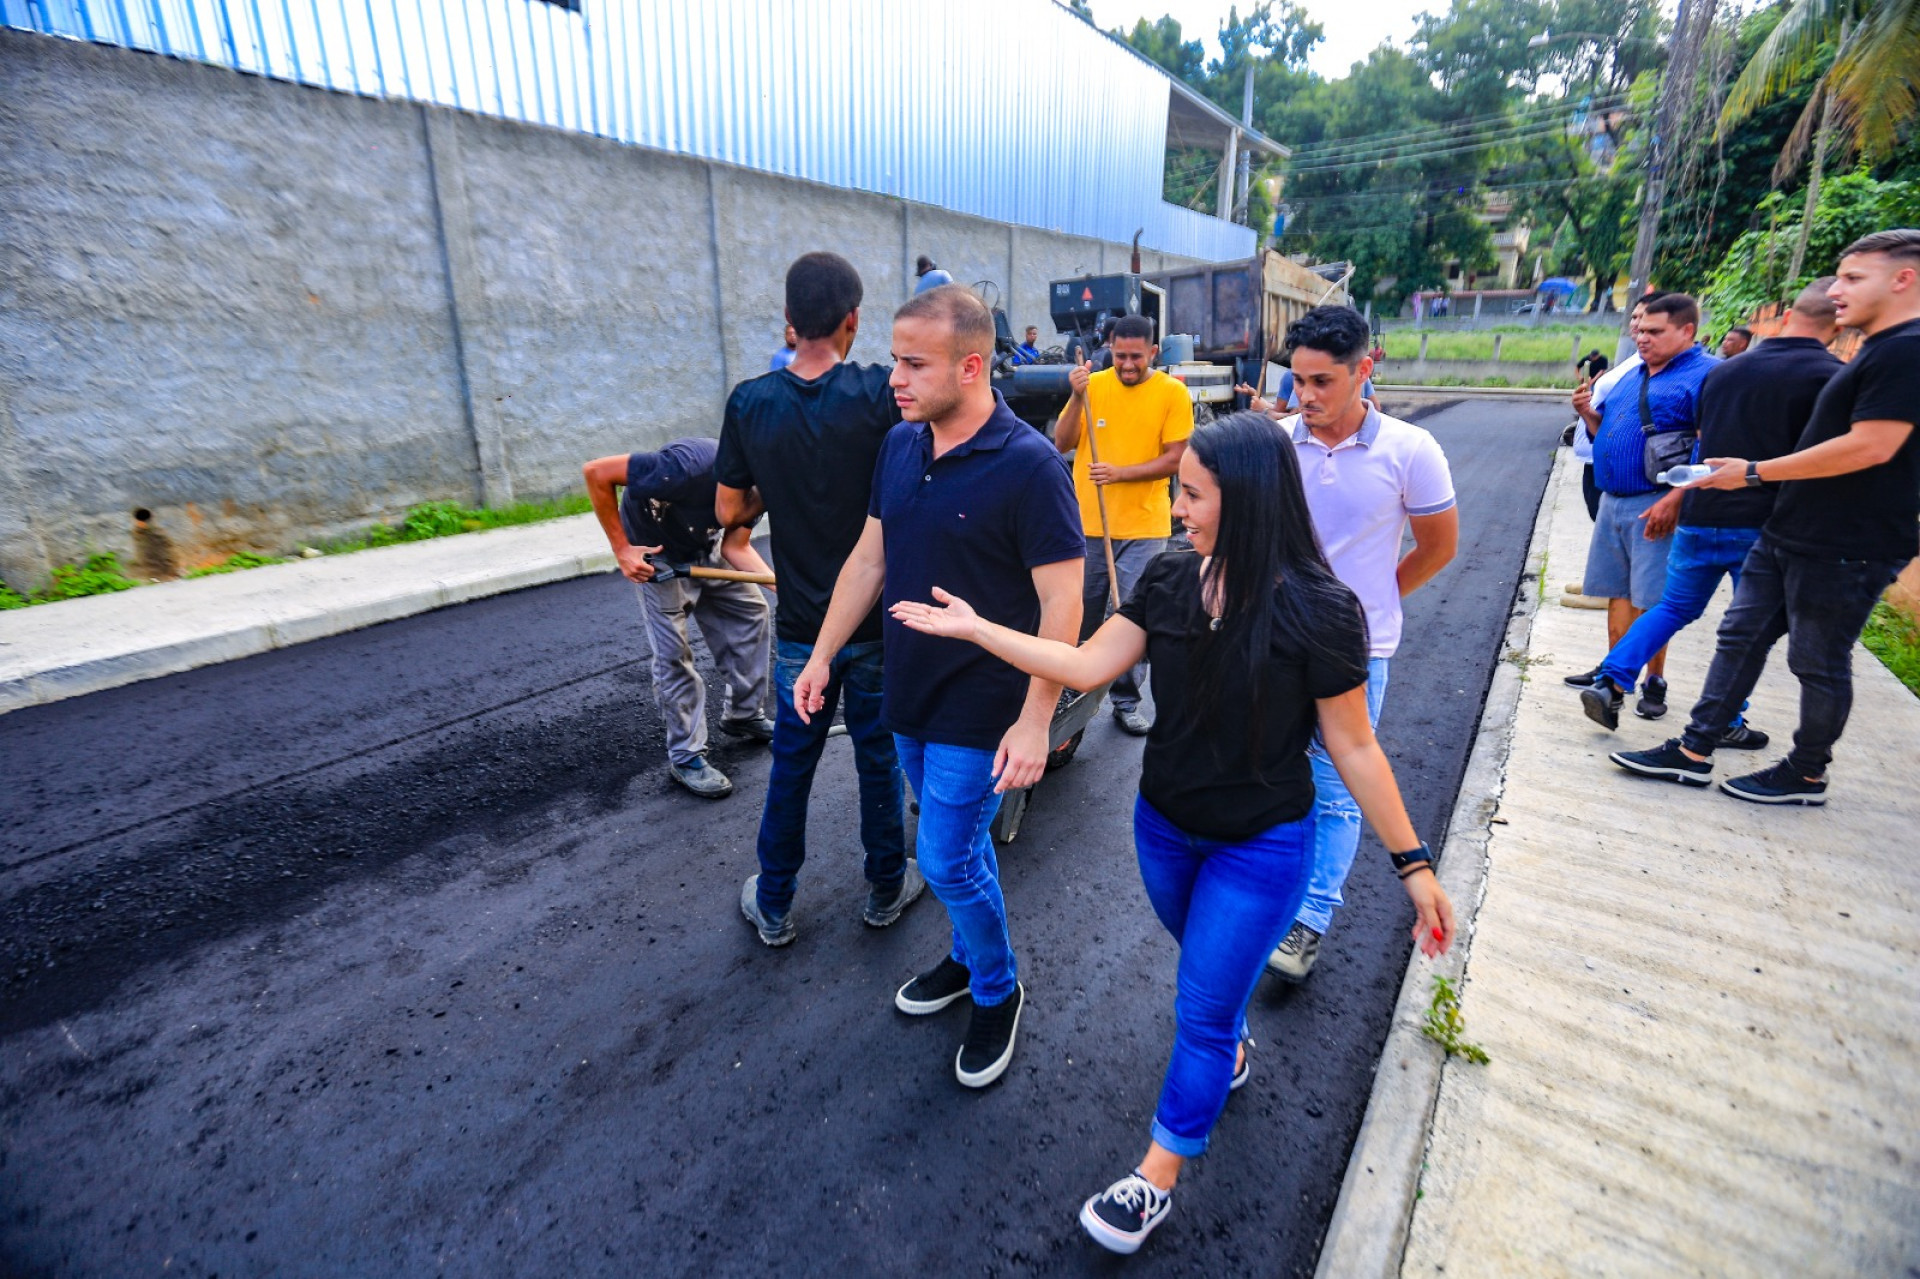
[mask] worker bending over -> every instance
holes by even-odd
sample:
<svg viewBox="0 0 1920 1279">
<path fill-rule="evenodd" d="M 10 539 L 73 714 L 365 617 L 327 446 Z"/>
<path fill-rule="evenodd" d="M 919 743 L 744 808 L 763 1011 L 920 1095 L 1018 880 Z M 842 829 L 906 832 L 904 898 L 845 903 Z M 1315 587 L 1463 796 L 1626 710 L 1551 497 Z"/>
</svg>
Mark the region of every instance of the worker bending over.
<svg viewBox="0 0 1920 1279">
<path fill-rule="evenodd" d="M 705 685 L 695 668 L 688 630 L 689 616 L 697 621 L 729 696 L 719 727 L 726 733 L 764 743 L 772 741 L 773 725 L 761 711 L 768 692 L 769 607 L 759 587 L 745 582 L 694 578 L 679 572 L 657 581 L 660 567 L 648 557 L 659 556 L 675 568 L 720 567 L 771 575 L 771 569 L 751 545 L 749 527 L 726 530 L 715 512 L 715 440 L 685 437 L 654 451 L 602 457 L 583 466 L 588 495 L 622 574 L 635 583 L 651 649 L 654 693 L 665 724 L 671 778 L 697 796 L 717 800 L 732 793 L 732 782 L 706 760 Z"/>
</svg>

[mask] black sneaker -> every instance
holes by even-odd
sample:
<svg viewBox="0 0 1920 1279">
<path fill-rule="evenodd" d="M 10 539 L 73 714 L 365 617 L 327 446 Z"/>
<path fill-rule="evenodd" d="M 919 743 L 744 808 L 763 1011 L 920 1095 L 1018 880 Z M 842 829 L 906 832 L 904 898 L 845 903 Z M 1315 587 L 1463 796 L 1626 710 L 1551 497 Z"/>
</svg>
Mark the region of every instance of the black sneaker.
<svg viewBox="0 0 1920 1279">
<path fill-rule="evenodd" d="M 1619 686 L 1610 678 L 1603 675 L 1591 685 L 1581 690 L 1579 695 L 1584 713 L 1589 719 L 1611 731 L 1617 729 L 1624 695 Z"/>
<path fill-rule="evenodd" d="M 1749 750 L 1763 750 L 1770 742 L 1769 734 L 1745 724 L 1738 724 L 1727 729 L 1721 736 L 1717 744 L 1719 748 Z"/>
<path fill-rule="evenodd" d="M 949 956 L 942 959 L 939 964 L 902 986 L 896 994 L 895 1003 L 898 1010 L 911 1015 L 927 1015 L 937 1012 L 970 993 L 970 971 Z"/>
<path fill-rule="evenodd" d="M 1669 739 L 1659 747 L 1642 751 L 1612 753 L 1608 758 L 1618 766 L 1639 775 L 1663 779 L 1694 787 L 1706 787 L 1712 783 L 1712 761 L 1695 761 L 1682 751 L 1680 738 Z"/>
<path fill-rule="evenodd" d="M 1751 802 L 1780 805 L 1821 806 L 1825 805 L 1826 778 L 1808 782 L 1784 759 L 1770 767 L 1751 774 L 1722 781 L 1719 788 L 1727 794 Z"/>
<path fill-rule="evenodd" d="M 863 921 L 868 927 L 885 928 L 896 922 L 905 909 L 923 894 L 926 888 L 926 882 L 914 859 L 908 858 L 905 862 L 905 874 L 901 883 L 890 889 L 883 889 L 876 885 L 870 888 L 868 903 L 863 913 Z"/>
<path fill-rule="evenodd" d="M 757 886 L 759 875 L 755 874 L 746 880 L 741 895 L 741 910 L 746 919 L 755 926 L 761 941 L 771 947 L 785 946 L 795 939 L 798 930 L 789 911 L 778 916 L 770 916 L 763 911 L 757 900 Z"/>
<path fill-rule="evenodd" d="M 1122 1254 L 1133 1254 L 1169 1212 L 1171 1205 L 1170 1192 L 1161 1191 L 1136 1170 L 1086 1201 L 1080 1213 L 1081 1223 L 1095 1241 L 1111 1251 Z"/>
<path fill-rule="evenodd" d="M 1636 704 L 1635 713 L 1638 717 L 1651 720 L 1656 720 L 1664 717 L 1668 710 L 1667 703 L 1668 684 L 1663 677 L 1649 675 L 1642 686 L 1641 695 Z"/>
<path fill-rule="evenodd" d="M 1010 1064 L 1015 1048 L 1018 1025 L 1024 1003 L 1024 988 L 1017 982 L 1013 994 L 999 1004 L 983 1007 L 975 1003 L 966 1038 L 956 1058 L 955 1069 L 958 1081 L 969 1088 L 983 1088 L 997 1080 Z"/>
<path fill-rule="evenodd" d="M 1570 675 L 1563 678 L 1563 683 L 1569 687 L 1580 688 L 1588 687 L 1603 676 L 1603 668 L 1598 666 L 1590 671 L 1574 675 Z"/>
</svg>

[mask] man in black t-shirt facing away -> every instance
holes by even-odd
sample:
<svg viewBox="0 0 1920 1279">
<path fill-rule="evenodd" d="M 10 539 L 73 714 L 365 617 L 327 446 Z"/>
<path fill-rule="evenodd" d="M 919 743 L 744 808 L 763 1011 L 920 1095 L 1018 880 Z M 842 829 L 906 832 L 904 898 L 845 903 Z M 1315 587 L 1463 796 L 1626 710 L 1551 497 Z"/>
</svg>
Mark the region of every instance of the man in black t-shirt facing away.
<svg viewBox="0 0 1920 1279">
<path fill-rule="evenodd" d="M 786 946 L 797 933 L 790 909 L 803 862 L 810 791 L 837 703 L 843 703 L 859 782 L 861 830 L 869 895 L 862 919 L 871 927 L 888 927 L 922 893 L 926 883 L 905 851 L 901 770 L 892 734 L 881 726 L 882 674 L 881 618 L 877 607 L 870 609 L 832 661 L 826 711 L 805 722 L 793 710 L 793 684 L 811 656 L 840 570 L 865 528 L 875 462 L 884 438 L 900 418 L 886 367 L 843 362 L 857 335 L 864 285 L 851 263 L 832 253 L 808 253 L 791 264 L 786 281 L 786 315 L 799 341 L 789 366 L 737 385 L 726 406 L 716 467 L 719 515 L 732 526 L 748 526 L 765 510 L 773 526 L 772 552 L 780 582 L 775 669 L 777 702 L 772 765 L 756 850 L 761 870 L 743 886 L 741 909 L 768 946 Z"/>
<path fill-rule="evenodd" d="M 1876 601 L 1920 548 L 1920 347 L 1920 229 L 1898 229 L 1865 236 L 1844 250 L 1831 291 L 1841 323 L 1867 335 L 1857 356 L 1822 390 L 1796 452 L 1768 460 L 1708 457 L 1715 471 L 1696 487 L 1731 490 L 1782 482 L 1774 508 L 1748 558 L 1719 632 L 1717 651 L 1685 734 L 1653 750 L 1615 753 L 1610 759 L 1629 771 L 1695 786 L 1711 783 L 1711 753 L 1759 679 L 1772 645 L 1784 634 L 1789 640 L 1789 667 L 1801 684 L 1801 717 L 1791 753 L 1771 768 L 1720 783 L 1729 795 L 1759 803 L 1817 805 L 1825 803 L 1826 769 L 1852 706 L 1851 653 Z"/>
<path fill-rule="evenodd" d="M 750 544 L 750 529 L 724 530 L 715 510 L 714 441 L 703 437 L 671 441 L 659 450 L 599 458 L 583 466 L 588 495 L 622 574 L 635 583 L 652 652 L 653 687 L 665 723 L 671 778 L 700 798 L 723 799 L 732 792 L 732 782 L 706 760 L 705 685 L 695 667 L 688 631 L 689 618 L 697 621 L 729 696 L 721 722 L 723 732 L 761 742 L 771 741 L 774 728 L 761 711 L 767 693 L 768 605 L 758 585 L 677 575 L 656 580 L 660 567 L 650 557 L 678 567 L 708 566 L 765 574 L 769 569 Z"/>
</svg>

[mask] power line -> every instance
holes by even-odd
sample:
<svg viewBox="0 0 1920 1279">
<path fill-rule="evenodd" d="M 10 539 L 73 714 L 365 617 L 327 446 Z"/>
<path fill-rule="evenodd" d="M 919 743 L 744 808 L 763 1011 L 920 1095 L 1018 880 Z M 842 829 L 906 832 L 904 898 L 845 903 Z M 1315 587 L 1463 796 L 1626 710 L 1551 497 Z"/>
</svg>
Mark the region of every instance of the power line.
<svg viewBox="0 0 1920 1279">
<path fill-rule="evenodd" d="M 1300 144 L 1291 148 L 1293 155 L 1314 158 L 1318 153 L 1354 143 L 1374 145 L 1429 136 L 1436 131 L 1479 127 L 1486 124 L 1522 124 L 1552 116 L 1610 112 L 1627 99 L 1625 95 L 1608 95 L 1604 98 L 1576 103 L 1539 104 L 1514 111 L 1502 111 L 1415 127 Z"/>
<path fill-rule="evenodd" d="M 1361 155 L 1345 160 L 1300 166 L 1286 165 L 1281 172 L 1290 175 L 1296 175 L 1399 164 L 1547 138 L 1564 132 L 1564 126 L 1558 124 L 1508 136 L 1485 138 L 1443 147 L 1410 150 L 1400 154 Z"/>
<path fill-rule="evenodd" d="M 1549 117 L 1530 120 L 1490 129 L 1478 135 L 1448 135 L 1390 143 L 1369 144 L 1357 141 L 1343 151 L 1335 151 L 1309 156 L 1304 168 L 1322 167 L 1329 162 L 1322 155 L 1342 154 L 1351 157 L 1369 158 L 1376 152 L 1384 153 L 1414 147 L 1420 150 L 1430 149 L 1434 144 L 1489 145 L 1516 138 L 1563 131 L 1573 123 L 1573 115 L 1563 117 Z"/>
</svg>

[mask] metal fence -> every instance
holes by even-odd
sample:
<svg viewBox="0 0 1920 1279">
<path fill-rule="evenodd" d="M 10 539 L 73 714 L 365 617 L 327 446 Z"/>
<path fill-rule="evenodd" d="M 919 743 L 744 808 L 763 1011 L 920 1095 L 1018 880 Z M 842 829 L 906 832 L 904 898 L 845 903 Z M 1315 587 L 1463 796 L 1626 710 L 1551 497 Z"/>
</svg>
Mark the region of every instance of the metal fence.
<svg viewBox="0 0 1920 1279">
<path fill-rule="evenodd" d="M 106 43 L 339 91 L 432 103 L 916 201 L 993 219 L 1118 242 L 1142 228 L 1148 247 L 1211 261 L 1248 256 L 1256 245 L 1253 231 L 1161 200 L 1169 89 L 1165 75 L 1049 0 L 974 0 L 963 7 L 921 0 L 0 0 L 0 25 Z"/>
</svg>

